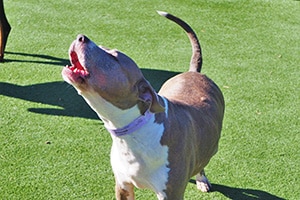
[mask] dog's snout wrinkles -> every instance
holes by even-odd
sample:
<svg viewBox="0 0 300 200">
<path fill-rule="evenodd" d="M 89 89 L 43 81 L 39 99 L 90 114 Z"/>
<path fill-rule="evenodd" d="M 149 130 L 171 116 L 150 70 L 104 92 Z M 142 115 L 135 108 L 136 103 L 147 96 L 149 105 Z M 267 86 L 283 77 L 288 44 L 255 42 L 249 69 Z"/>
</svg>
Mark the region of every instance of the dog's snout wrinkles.
<svg viewBox="0 0 300 200">
<path fill-rule="evenodd" d="M 84 43 L 88 42 L 89 39 L 84 35 L 81 34 L 77 36 L 77 41 Z"/>
</svg>

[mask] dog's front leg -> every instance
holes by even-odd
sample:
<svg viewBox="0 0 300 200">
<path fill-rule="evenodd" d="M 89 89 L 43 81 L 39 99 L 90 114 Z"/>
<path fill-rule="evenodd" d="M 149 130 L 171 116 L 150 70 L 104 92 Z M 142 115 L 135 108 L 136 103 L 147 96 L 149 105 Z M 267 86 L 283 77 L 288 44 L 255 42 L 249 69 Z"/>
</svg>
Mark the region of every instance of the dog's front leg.
<svg viewBox="0 0 300 200">
<path fill-rule="evenodd" d="M 134 200 L 134 187 L 133 185 L 128 183 L 121 187 L 116 181 L 115 191 L 116 197 L 117 200 Z"/>
</svg>

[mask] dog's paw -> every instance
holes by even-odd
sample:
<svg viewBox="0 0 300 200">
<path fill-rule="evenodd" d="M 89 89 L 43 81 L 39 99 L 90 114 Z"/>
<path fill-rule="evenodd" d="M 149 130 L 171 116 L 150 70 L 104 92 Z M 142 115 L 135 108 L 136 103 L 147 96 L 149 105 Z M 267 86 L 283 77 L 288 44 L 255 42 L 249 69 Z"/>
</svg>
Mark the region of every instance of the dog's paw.
<svg viewBox="0 0 300 200">
<path fill-rule="evenodd" d="M 197 176 L 196 181 L 197 189 L 203 192 L 207 192 L 211 191 L 211 187 L 212 187 L 210 183 L 207 178 L 203 175 L 202 175 L 198 177 Z"/>
</svg>

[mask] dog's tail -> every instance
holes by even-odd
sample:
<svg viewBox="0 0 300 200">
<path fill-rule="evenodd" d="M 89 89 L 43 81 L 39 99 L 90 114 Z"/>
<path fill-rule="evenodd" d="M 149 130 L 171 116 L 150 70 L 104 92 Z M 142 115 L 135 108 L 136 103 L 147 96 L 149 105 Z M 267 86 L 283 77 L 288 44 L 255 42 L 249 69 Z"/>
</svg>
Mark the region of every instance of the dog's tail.
<svg viewBox="0 0 300 200">
<path fill-rule="evenodd" d="M 161 11 L 156 11 L 162 16 L 163 16 L 181 26 L 186 32 L 188 36 L 192 46 L 192 49 L 193 53 L 191 58 L 189 71 L 201 72 L 202 62 L 202 53 L 200 44 L 197 37 L 195 33 L 192 29 L 188 24 L 177 17 L 174 16 L 168 13 Z"/>
</svg>

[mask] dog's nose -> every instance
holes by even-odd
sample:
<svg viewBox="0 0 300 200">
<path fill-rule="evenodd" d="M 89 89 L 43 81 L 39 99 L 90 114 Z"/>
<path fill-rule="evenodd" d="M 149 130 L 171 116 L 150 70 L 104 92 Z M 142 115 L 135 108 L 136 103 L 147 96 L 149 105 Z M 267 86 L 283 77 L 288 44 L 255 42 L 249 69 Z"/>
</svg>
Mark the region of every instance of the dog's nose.
<svg viewBox="0 0 300 200">
<path fill-rule="evenodd" d="M 81 34 L 77 36 L 77 41 L 84 43 L 88 42 L 90 40 L 84 35 Z"/>
</svg>

